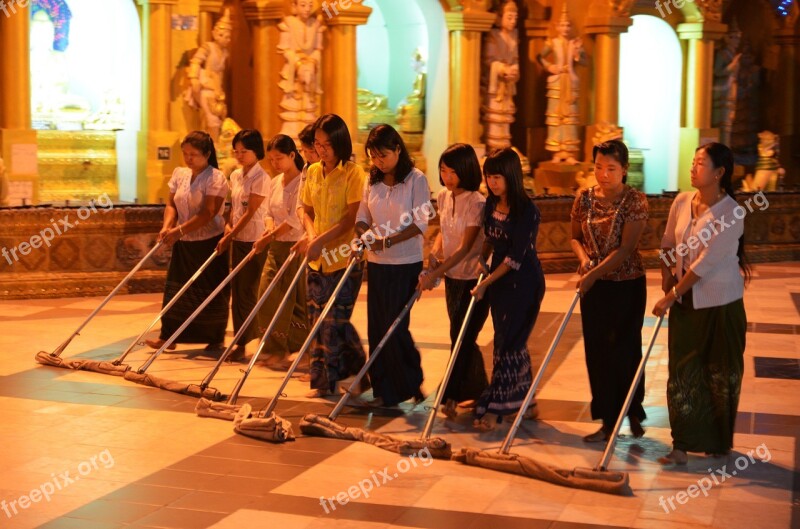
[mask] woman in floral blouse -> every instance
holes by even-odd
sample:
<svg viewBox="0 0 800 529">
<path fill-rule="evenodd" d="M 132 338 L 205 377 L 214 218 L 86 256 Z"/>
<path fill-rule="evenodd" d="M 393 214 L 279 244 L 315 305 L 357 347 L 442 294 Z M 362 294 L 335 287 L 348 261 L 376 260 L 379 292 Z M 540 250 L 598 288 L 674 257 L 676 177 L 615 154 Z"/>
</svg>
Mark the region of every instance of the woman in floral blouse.
<svg viewBox="0 0 800 529">
<path fill-rule="evenodd" d="M 581 314 L 586 360 L 592 396 L 591 409 L 592 419 L 602 419 L 602 427 L 596 432 L 583 438 L 587 442 L 599 442 L 607 440 L 616 422 L 641 359 L 642 329 L 646 304 L 646 273 L 637 247 L 648 218 L 648 205 L 645 195 L 625 184 L 628 165 L 628 150 L 622 141 L 612 140 L 595 146 L 593 152 L 597 185 L 581 192 L 575 201 L 571 212 L 572 230 L 572 249 L 580 261 L 578 289 L 581 297 Z M 628 414 L 631 429 L 634 437 L 641 437 L 644 433 L 641 423 L 646 417 L 642 404 L 644 396 L 644 378 L 638 386 Z"/>
</svg>

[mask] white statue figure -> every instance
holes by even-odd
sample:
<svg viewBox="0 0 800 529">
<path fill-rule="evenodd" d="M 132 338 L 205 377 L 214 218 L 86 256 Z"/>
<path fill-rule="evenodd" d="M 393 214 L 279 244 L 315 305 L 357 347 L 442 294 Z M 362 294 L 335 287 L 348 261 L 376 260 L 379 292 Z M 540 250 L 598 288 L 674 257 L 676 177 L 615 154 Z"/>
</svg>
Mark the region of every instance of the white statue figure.
<svg viewBox="0 0 800 529">
<path fill-rule="evenodd" d="M 282 109 L 280 116 L 283 121 L 281 132 L 296 139 L 299 133 L 306 125 L 315 121 L 318 116 L 318 96 L 322 93 L 320 72 L 321 52 L 323 46 L 322 34 L 325 29 L 318 17 L 311 17 L 314 6 L 313 0 L 294 0 L 295 15 L 287 16 L 279 23 L 280 37 L 278 52 L 284 56 L 286 62 L 281 72 L 281 79 L 279 86 L 284 94 L 280 105 Z"/>
<path fill-rule="evenodd" d="M 786 170 L 782 168 L 778 159 L 780 148 L 780 137 L 776 134 L 769 131 L 763 131 L 758 134 L 759 141 L 758 148 L 759 157 L 757 162 L 755 175 L 750 186 L 750 191 L 774 191 L 779 188 L 779 183 L 782 179 Z"/>
<path fill-rule="evenodd" d="M 511 147 L 510 125 L 514 122 L 516 109 L 513 98 L 516 93 L 516 85 L 520 78 L 517 23 L 518 17 L 517 4 L 512 0 L 505 0 L 498 9 L 496 27 L 487 34 L 483 50 L 482 90 L 483 100 L 484 139 L 489 149 Z"/>
<path fill-rule="evenodd" d="M 581 38 L 570 39 L 571 25 L 565 2 L 561 17 L 556 27 L 559 36 L 548 40 L 538 57 L 539 62 L 550 74 L 547 79 L 547 93 L 546 123 L 548 128 L 545 148 L 554 153 L 553 162 L 577 163 L 575 156 L 579 152 L 578 119 L 579 78 L 574 70 L 574 63 L 584 64 L 586 60 Z"/>
<path fill-rule="evenodd" d="M 737 80 L 740 67 L 741 54 L 739 50 L 741 34 L 733 23 L 731 29 L 725 38 L 725 47 L 715 53 L 713 97 L 714 104 L 713 111 L 712 126 L 720 128 L 720 142 L 730 146 L 732 129 L 736 113 L 738 90 L 738 84 Z"/>
<path fill-rule="evenodd" d="M 212 32 L 213 41 L 203 43 L 196 51 L 190 62 L 187 75 L 191 84 L 184 94 L 185 101 L 193 108 L 201 110 L 203 117 L 203 128 L 211 135 L 215 142 L 219 139 L 221 123 L 227 116 L 227 109 L 223 86 L 224 74 L 229 60 L 229 48 L 233 29 L 229 11 L 226 9 L 223 16 L 215 25 Z"/>
</svg>

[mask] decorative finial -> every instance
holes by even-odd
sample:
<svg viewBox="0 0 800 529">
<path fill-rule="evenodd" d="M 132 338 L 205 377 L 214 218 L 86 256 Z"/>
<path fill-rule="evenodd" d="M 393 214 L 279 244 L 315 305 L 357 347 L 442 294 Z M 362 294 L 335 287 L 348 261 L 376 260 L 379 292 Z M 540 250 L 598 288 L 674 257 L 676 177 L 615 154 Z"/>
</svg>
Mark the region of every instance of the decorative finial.
<svg viewBox="0 0 800 529">
<path fill-rule="evenodd" d="M 223 15 L 215 24 L 214 29 L 224 30 L 231 31 L 233 30 L 233 24 L 230 15 L 230 8 L 225 8 Z"/>
</svg>

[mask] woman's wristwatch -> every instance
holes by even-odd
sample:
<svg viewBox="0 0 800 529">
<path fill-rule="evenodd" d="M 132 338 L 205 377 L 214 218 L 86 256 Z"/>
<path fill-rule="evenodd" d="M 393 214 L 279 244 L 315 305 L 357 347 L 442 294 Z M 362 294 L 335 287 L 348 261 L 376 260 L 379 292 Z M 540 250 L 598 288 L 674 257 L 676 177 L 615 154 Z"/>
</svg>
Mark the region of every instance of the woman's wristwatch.
<svg viewBox="0 0 800 529">
<path fill-rule="evenodd" d="M 392 241 L 390 237 L 385 237 L 383 240 L 384 249 L 390 249 L 392 245 Z"/>
</svg>

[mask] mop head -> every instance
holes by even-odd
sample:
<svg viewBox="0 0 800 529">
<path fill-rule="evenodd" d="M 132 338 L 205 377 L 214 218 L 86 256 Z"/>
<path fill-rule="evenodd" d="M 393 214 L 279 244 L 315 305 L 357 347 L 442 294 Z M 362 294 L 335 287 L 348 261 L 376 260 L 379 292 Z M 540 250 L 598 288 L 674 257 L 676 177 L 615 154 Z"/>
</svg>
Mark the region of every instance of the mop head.
<svg viewBox="0 0 800 529">
<path fill-rule="evenodd" d="M 418 453 L 419 451 L 427 449 L 433 458 L 444 459 L 450 459 L 452 454 L 451 445 L 441 438 L 436 438 L 412 440 L 406 440 L 396 439 L 386 435 L 368 431 L 358 428 L 340 425 L 326 417 L 322 417 L 315 414 L 306 414 L 301 421 L 300 428 L 303 434 L 330 438 L 359 441 L 375 445 L 380 448 L 407 456 Z"/>
<path fill-rule="evenodd" d="M 230 405 L 225 403 L 215 402 L 207 398 L 200 398 L 196 406 L 195 411 L 196 414 L 201 417 L 210 417 L 224 420 L 233 421 L 236 416 L 241 409 L 241 405 Z"/>
<path fill-rule="evenodd" d="M 47 366 L 59 367 L 68 369 L 92 371 L 110 375 L 121 376 L 130 369 L 128 365 L 116 365 L 111 362 L 79 358 L 65 359 L 44 351 L 40 351 L 35 357 L 36 361 L 40 364 Z"/>
<path fill-rule="evenodd" d="M 577 469 L 573 470 L 557 469 L 523 456 L 464 448 L 459 452 L 453 455 L 451 459 L 470 465 L 533 478 L 564 486 L 618 495 L 631 495 L 628 473 L 622 472 L 597 471 L 589 469 Z"/>
<path fill-rule="evenodd" d="M 222 394 L 216 389 L 210 387 L 202 390 L 200 386 L 196 384 L 190 384 L 172 381 L 146 373 L 141 374 L 133 370 L 129 370 L 124 373 L 123 377 L 127 380 L 140 384 L 197 397 L 202 397 L 213 400 L 219 400 Z"/>
<path fill-rule="evenodd" d="M 260 412 L 253 413 L 251 404 L 244 404 L 234 418 L 234 431 L 242 435 L 276 443 L 281 443 L 295 439 L 292 431 L 291 424 L 288 420 L 282 419 L 273 412 L 268 416 L 262 416 Z"/>
</svg>

